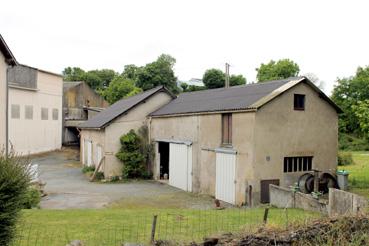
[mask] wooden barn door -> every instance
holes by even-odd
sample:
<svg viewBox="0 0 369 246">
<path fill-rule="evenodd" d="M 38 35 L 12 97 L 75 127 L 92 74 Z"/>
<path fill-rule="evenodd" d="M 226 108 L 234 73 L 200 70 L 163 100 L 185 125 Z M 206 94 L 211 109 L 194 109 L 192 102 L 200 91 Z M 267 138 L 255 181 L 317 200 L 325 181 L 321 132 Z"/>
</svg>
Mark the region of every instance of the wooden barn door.
<svg viewBox="0 0 369 246">
<path fill-rule="evenodd" d="M 263 203 L 269 203 L 270 201 L 269 185 L 271 184 L 279 186 L 280 183 L 279 179 L 274 179 L 270 180 L 262 180 L 260 181 L 261 191 L 261 198 L 260 202 Z"/>
</svg>

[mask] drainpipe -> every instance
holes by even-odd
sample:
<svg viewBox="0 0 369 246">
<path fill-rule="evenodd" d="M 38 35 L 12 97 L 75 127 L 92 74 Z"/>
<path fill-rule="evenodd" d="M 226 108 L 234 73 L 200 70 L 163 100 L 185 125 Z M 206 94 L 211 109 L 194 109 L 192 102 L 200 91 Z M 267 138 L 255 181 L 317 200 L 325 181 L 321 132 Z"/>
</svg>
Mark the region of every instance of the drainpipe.
<svg viewBox="0 0 369 246">
<path fill-rule="evenodd" d="M 6 157 L 8 157 L 9 151 L 9 94 L 8 77 L 8 69 L 7 67 L 6 74 L 6 88 L 5 92 L 6 96 L 5 111 L 6 115 L 5 126 L 5 141 L 6 139 L 5 148 L 5 153 Z"/>
</svg>

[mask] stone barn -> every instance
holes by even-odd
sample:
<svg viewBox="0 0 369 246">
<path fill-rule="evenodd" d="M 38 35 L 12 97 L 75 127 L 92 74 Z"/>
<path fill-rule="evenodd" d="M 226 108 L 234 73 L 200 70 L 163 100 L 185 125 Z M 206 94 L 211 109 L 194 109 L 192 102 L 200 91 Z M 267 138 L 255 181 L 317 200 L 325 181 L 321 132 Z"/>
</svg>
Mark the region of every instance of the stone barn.
<svg viewBox="0 0 369 246">
<path fill-rule="evenodd" d="M 137 95 L 120 100 L 79 126 L 81 133 L 80 144 L 81 148 L 80 157 L 81 161 L 84 165 L 97 167 L 102 160 L 101 170 L 106 178 L 122 175 L 122 163 L 117 159 L 115 155 L 120 149 L 120 137 L 128 132 L 132 129 L 137 130 L 143 126 L 147 126 L 149 123 L 148 115 L 161 107 L 171 101 L 174 97 L 169 91 L 162 86 L 160 86 Z"/>
<path fill-rule="evenodd" d="M 338 115 L 341 111 L 324 93 L 305 77 L 297 77 L 288 79 L 180 94 L 177 98 L 150 114 L 149 128 L 151 140 L 155 142 L 156 150 L 156 159 L 153 171 L 155 179 L 162 179 L 169 175 L 169 184 L 186 191 L 209 194 L 220 200 L 233 204 L 244 204 L 253 205 L 269 202 L 269 183 L 289 187 L 294 184 L 302 174 L 316 169 L 322 172 L 335 173 L 337 164 L 338 132 Z"/>
</svg>

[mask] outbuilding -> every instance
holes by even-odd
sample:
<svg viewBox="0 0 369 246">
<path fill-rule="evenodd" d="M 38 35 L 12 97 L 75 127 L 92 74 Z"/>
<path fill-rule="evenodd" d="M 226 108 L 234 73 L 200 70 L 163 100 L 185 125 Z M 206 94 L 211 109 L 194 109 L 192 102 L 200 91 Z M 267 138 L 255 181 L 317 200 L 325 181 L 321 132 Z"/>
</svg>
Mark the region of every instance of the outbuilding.
<svg viewBox="0 0 369 246">
<path fill-rule="evenodd" d="M 78 125 L 90 119 L 94 116 L 100 112 L 105 108 L 109 106 L 108 102 L 104 100 L 104 98 L 93 90 L 86 82 L 82 81 L 64 81 L 63 90 L 63 145 L 70 145 L 79 144 L 79 138 Z"/>
<path fill-rule="evenodd" d="M 122 175 L 122 163 L 117 159 L 115 155 L 119 150 L 121 146 L 120 141 L 120 137 L 128 132 L 132 129 L 136 131 L 143 126 L 149 126 L 149 120 L 148 115 L 171 101 L 174 97 L 169 91 L 162 86 L 160 86 L 131 97 L 123 99 L 115 103 L 87 121 L 78 126 L 81 130 L 80 137 L 81 155 L 81 162 L 85 165 L 98 167 L 101 161 L 100 169 L 106 178 Z"/>
<path fill-rule="evenodd" d="M 316 169 L 322 172 L 334 173 L 337 165 L 338 125 L 338 115 L 341 111 L 324 93 L 305 77 L 295 77 L 281 80 L 194 92 L 180 94 L 178 97 L 151 114 L 149 124 L 151 140 L 155 142 L 156 150 L 156 159 L 153 171 L 155 179 L 163 179 L 169 176 L 169 184 L 187 191 L 209 194 L 220 200 L 233 204 L 244 204 L 253 205 L 269 201 L 269 183 L 288 187 L 294 184 L 302 174 Z"/>
<path fill-rule="evenodd" d="M 18 65 L 8 69 L 9 105 L 9 142 L 14 151 L 23 155 L 34 154 L 56 150 L 61 148 L 62 142 L 62 111 L 63 89 L 63 79 L 62 75 L 24 65 Z"/>
</svg>

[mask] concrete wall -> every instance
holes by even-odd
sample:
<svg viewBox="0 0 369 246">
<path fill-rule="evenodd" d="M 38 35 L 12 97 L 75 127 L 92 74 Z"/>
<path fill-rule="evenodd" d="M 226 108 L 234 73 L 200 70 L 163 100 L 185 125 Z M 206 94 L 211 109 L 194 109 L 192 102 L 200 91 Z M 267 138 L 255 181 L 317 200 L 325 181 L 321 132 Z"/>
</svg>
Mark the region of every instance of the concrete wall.
<svg viewBox="0 0 369 246">
<path fill-rule="evenodd" d="M 23 154 L 31 154 L 49 151 L 59 149 L 61 148 L 62 130 L 62 94 L 63 84 L 62 77 L 39 71 L 38 72 L 37 90 L 30 90 L 11 87 L 9 89 L 9 138 L 16 152 Z M 13 119 L 11 116 L 11 109 L 12 105 L 19 105 L 20 111 L 20 119 Z M 33 119 L 25 119 L 25 110 L 26 106 L 33 106 Z M 41 108 L 48 108 L 48 120 L 42 120 L 41 118 Z M 57 120 L 53 120 L 53 109 L 58 109 L 58 115 Z"/>
<path fill-rule="evenodd" d="M 132 129 L 137 130 L 141 127 L 148 125 L 148 115 L 169 102 L 172 98 L 167 93 L 161 92 L 154 95 L 131 110 L 126 114 L 119 117 L 113 121 L 103 130 L 92 130 L 82 129 L 81 142 L 81 147 L 85 138 L 93 141 L 93 148 L 92 153 L 94 159 L 96 154 L 95 143 L 99 143 L 103 142 L 103 156 L 105 156 L 104 165 L 104 169 L 103 169 L 105 177 L 120 176 L 122 173 L 122 168 L 123 164 L 114 156 L 119 150 L 121 146 L 120 141 L 120 137 L 128 132 Z M 93 160 L 94 164 L 97 163 Z"/>
<path fill-rule="evenodd" d="M 5 58 L 1 52 L 0 53 L 0 150 L 4 148 L 5 148 L 6 140 L 6 78 L 7 68 L 8 66 L 5 61 Z"/>
<path fill-rule="evenodd" d="M 368 199 L 352 193 L 332 188 L 329 188 L 329 197 L 328 212 L 330 216 L 348 216 L 365 214 L 368 206 Z"/>
<path fill-rule="evenodd" d="M 273 185 L 270 185 L 270 205 L 280 208 L 298 208 L 311 211 L 319 212 L 327 215 L 327 204 L 322 201 L 315 199 L 309 194 L 304 194 L 300 192 L 294 192 L 290 189 Z"/>
<path fill-rule="evenodd" d="M 287 187 L 295 183 L 304 172 L 288 173 L 283 173 L 284 157 L 303 156 L 313 156 L 313 164 L 312 168 L 327 172 L 335 172 L 337 163 L 338 133 L 338 116 L 334 108 L 324 100 L 313 90 L 307 84 L 299 84 L 264 106 L 256 113 L 254 144 L 255 144 L 254 169 L 255 172 L 252 181 L 255 193 L 254 202 L 260 201 L 260 180 L 265 179 L 280 179 L 280 185 Z M 305 94 L 305 111 L 300 111 L 294 110 L 294 94 Z"/>
<path fill-rule="evenodd" d="M 19 66 L 15 66 L 8 69 L 8 83 L 11 85 L 28 88 L 33 89 L 37 89 L 37 77 L 38 73 L 37 70 L 26 66 L 18 65 Z"/>
<path fill-rule="evenodd" d="M 87 150 L 85 144 L 85 140 L 91 141 L 92 143 L 92 162 L 93 166 L 97 167 L 98 165 L 97 152 L 98 145 L 102 148 L 102 153 L 106 152 L 105 151 L 105 130 L 103 129 L 101 130 L 85 130 L 81 131 L 80 154 L 80 160 L 84 166 L 85 165 L 87 164 L 86 155 L 87 157 Z M 105 168 L 105 160 L 104 158 L 101 168 L 103 171 Z"/>
</svg>

